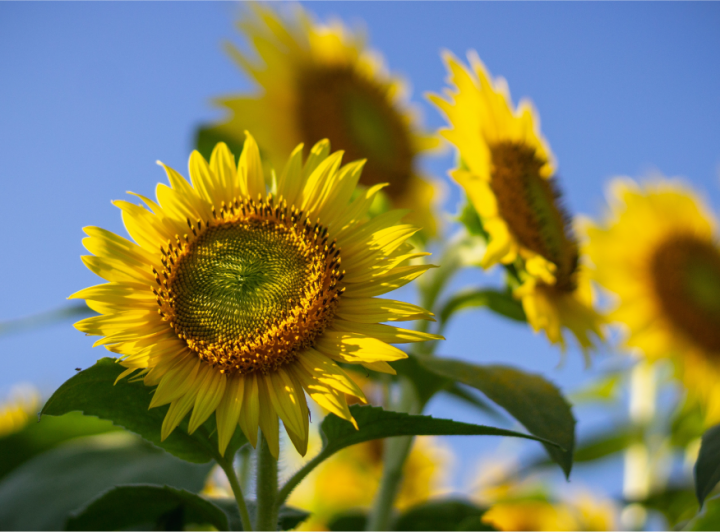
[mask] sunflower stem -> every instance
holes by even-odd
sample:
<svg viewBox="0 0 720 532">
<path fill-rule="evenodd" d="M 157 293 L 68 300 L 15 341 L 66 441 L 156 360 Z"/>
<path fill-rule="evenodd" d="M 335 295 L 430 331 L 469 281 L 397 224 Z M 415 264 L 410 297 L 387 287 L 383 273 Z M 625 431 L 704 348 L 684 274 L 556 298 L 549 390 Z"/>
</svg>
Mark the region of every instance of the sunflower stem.
<svg viewBox="0 0 720 532">
<path fill-rule="evenodd" d="M 268 530 L 273 531 L 277 530 L 278 514 L 278 473 L 277 460 L 271 453 L 268 444 L 261 432 L 260 432 L 257 459 L 257 485 L 256 489 L 257 497 L 257 513 L 255 527 L 258 530 Z"/>
<path fill-rule="evenodd" d="M 223 458 L 217 461 L 226 474 L 236 500 L 242 524 L 245 531 L 252 531 L 253 529 L 246 503 L 243 494 L 241 486 L 234 467 L 232 458 Z"/>
<path fill-rule="evenodd" d="M 413 437 L 398 437 L 385 440 L 384 467 L 380 487 L 378 491 L 366 526 L 366 530 L 390 530 L 393 508 L 401 483 L 403 475 L 403 468 L 411 449 L 413 441 Z M 395 411 L 417 414 L 421 409 L 420 402 L 413 384 L 406 378 L 400 380 L 401 386 L 400 396 Z"/>
<path fill-rule="evenodd" d="M 624 467 L 623 494 L 626 501 L 643 500 L 647 498 L 653 485 L 658 483 L 657 475 L 653 474 L 652 461 L 652 449 L 649 436 L 656 413 L 657 389 L 657 375 L 656 364 L 642 359 L 633 368 L 630 375 L 630 387 L 629 416 L 634 425 L 640 428 L 639 436 L 635 442 L 624 451 Z M 646 524 L 647 516 L 647 509 L 639 503 L 631 503 L 626 506 L 621 515 L 621 521 L 628 530 L 642 530 Z"/>
</svg>

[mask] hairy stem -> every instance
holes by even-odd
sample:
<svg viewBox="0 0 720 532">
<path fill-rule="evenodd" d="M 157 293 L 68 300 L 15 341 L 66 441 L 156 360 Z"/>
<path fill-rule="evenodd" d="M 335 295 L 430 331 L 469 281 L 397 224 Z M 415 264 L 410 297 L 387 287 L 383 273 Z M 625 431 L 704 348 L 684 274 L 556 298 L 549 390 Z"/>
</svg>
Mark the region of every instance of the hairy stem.
<svg viewBox="0 0 720 532">
<path fill-rule="evenodd" d="M 242 524 L 245 531 L 249 531 L 253 530 L 251 522 L 240 484 L 232 462 L 233 462 L 232 458 L 223 458 L 217 461 L 226 474 L 236 500 Z"/>
<path fill-rule="evenodd" d="M 398 437 L 385 440 L 384 468 L 380 487 L 376 495 L 370 515 L 367 523 L 366 530 L 390 530 L 393 506 L 401 484 L 403 473 L 403 468 L 412 446 L 413 437 Z M 413 385 L 409 380 L 402 378 L 401 383 L 401 394 L 395 411 L 417 414 L 420 410 L 420 401 Z"/>
<path fill-rule="evenodd" d="M 265 439 L 260 433 L 257 457 L 257 485 L 256 489 L 257 497 L 257 513 L 255 527 L 258 530 L 268 530 L 273 531 L 277 530 L 278 514 L 278 473 L 277 460 L 272 455 Z"/>
</svg>

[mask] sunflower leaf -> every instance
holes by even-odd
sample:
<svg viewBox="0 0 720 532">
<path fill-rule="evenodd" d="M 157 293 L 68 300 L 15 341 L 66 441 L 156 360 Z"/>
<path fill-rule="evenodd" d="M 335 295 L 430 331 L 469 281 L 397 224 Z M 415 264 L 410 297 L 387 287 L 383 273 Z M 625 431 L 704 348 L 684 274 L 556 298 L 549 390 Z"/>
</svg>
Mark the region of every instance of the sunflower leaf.
<svg viewBox="0 0 720 532">
<path fill-rule="evenodd" d="M 516 321 L 522 322 L 526 322 L 526 317 L 521 303 L 513 297 L 512 293 L 508 291 L 492 289 L 470 289 L 456 293 L 445 303 L 440 312 L 439 319 L 441 323 L 446 324 L 451 317 L 456 313 L 462 310 L 473 308 L 485 307 L 498 314 Z"/>
<path fill-rule="evenodd" d="M 161 442 L 161 427 L 168 405 L 148 410 L 152 391 L 141 382 L 125 378 L 115 383 L 118 377 L 125 369 L 113 358 L 103 358 L 93 366 L 78 373 L 62 385 L 49 399 L 42 410 L 41 415 L 59 416 L 72 411 L 80 411 L 87 415 L 109 420 L 114 424 L 137 434 L 155 445 L 184 460 L 195 463 L 204 463 L 218 458 L 218 447 L 214 416 L 210 417 L 192 436 L 187 433 L 188 421 L 184 420 L 167 439 Z M 226 453 L 230 456 L 246 441 L 238 428 Z"/>
<path fill-rule="evenodd" d="M 201 126 L 196 130 L 195 137 L 195 147 L 201 153 L 205 159 L 209 161 L 213 150 L 218 143 L 222 142 L 226 143 L 231 152 L 237 157 L 241 154 L 244 142 L 241 135 L 240 138 L 229 135 L 225 132 L 221 131 L 220 128 L 211 126 Z"/>
<path fill-rule="evenodd" d="M 0 530 L 62 530 L 70 513 L 86 504 L 100 493 L 119 484 L 140 483 L 165 484 L 193 492 L 201 491 L 212 464 L 190 464 L 161 451 L 132 434 L 118 431 L 112 433 L 78 439 L 42 453 L 14 470 L 0 481 Z"/>
<path fill-rule="evenodd" d="M 551 458 L 560 466 L 568 478 L 572 467 L 576 422 L 571 410 L 571 406 L 556 387 L 539 375 L 524 372 L 511 367 L 498 365 L 477 365 L 444 358 L 425 357 L 420 360 L 423 366 L 441 376 L 461 383 L 479 390 L 491 400 L 503 408 L 530 431 L 530 433 L 553 443 L 553 445 L 543 444 Z"/>
<path fill-rule="evenodd" d="M 459 422 L 448 419 L 440 419 L 422 415 L 411 415 L 406 413 L 387 411 L 379 407 L 352 405 L 350 410 L 358 425 L 358 430 L 349 422 L 329 413 L 322 422 L 320 429 L 323 445 L 322 451 L 293 476 L 280 491 L 279 499 L 281 503 L 305 476 L 320 463 L 345 447 L 373 440 L 399 436 L 451 436 L 455 435 L 472 436 L 510 436 L 538 441 L 549 447 L 559 448 L 559 444 L 548 438 L 488 426 Z"/>
<path fill-rule="evenodd" d="M 228 517 L 223 510 L 211 502 L 187 491 L 166 486 L 143 484 L 145 485 L 123 485 L 112 488 L 104 492 L 84 506 L 71 514 L 66 523 L 66 530 L 115 530 L 141 527 L 156 530 L 183 530 L 187 524 L 204 525 L 211 525 L 218 530 L 229 530 Z"/>
<path fill-rule="evenodd" d="M 479 530 L 497 530 L 492 526 L 481 521 L 482 517 L 487 509 L 476 505 L 468 501 L 460 499 L 448 499 L 423 502 L 408 509 L 395 520 L 392 530 L 403 531 L 411 531 L 434 530 L 438 531 Z"/>
<path fill-rule="evenodd" d="M 707 497 L 712 491 L 720 480 L 720 425 L 716 425 L 705 432 L 702 437 L 700 450 L 694 471 L 695 475 L 695 483 L 696 495 L 701 507 Z"/>
<path fill-rule="evenodd" d="M 110 422 L 82 415 L 76 412 L 58 417 L 50 417 L 43 419 L 42 423 L 31 421 L 19 431 L 0 438 L 0 479 L 33 457 L 50 449 L 70 439 L 120 430 Z"/>
<path fill-rule="evenodd" d="M 546 438 L 499 428 L 454 421 L 449 419 L 435 418 L 431 416 L 415 415 L 392 411 L 387 411 L 379 407 L 352 405 L 350 410 L 358 424 L 359 430 L 355 429 L 352 424 L 332 414 L 326 416 L 321 425 L 321 434 L 324 444 L 322 453 L 332 454 L 348 446 L 368 441 L 398 436 L 431 436 L 468 435 L 507 436 L 535 440 L 551 446 L 559 446 L 555 442 Z"/>
<path fill-rule="evenodd" d="M 307 519 L 311 515 L 307 512 L 293 507 L 283 505 L 279 508 L 278 515 L 278 530 L 292 530 Z M 214 504 L 222 509 L 227 515 L 229 520 L 230 530 L 243 530 L 241 520 L 235 499 L 228 498 L 211 499 Z M 246 503 L 251 522 L 255 522 L 257 507 L 256 501 L 252 500 L 246 500 Z"/>
<path fill-rule="evenodd" d="M 328 523 L 328 529 L 333 532 L 350 531 L 365 530 L 367 522 L 367 511 L 361 510 L 350 510 L 334 515 Z"/>
</svg>

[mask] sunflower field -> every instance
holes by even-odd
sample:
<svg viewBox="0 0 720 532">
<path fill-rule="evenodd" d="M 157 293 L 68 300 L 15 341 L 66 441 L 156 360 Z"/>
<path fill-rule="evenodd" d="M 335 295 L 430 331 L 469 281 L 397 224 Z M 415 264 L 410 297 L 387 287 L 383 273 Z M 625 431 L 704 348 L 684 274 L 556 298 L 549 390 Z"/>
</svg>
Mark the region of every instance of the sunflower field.
<svg viewBox="0 0 720 532">
<path fill-rule="evenodd" d="M 720 82 L 720 4 L 383 2 L 27 3 L 2 2 L 0 6 L 0 73 L 3 249 L 0 280 L 0 530 L 720 530 Z"/>
</svg>

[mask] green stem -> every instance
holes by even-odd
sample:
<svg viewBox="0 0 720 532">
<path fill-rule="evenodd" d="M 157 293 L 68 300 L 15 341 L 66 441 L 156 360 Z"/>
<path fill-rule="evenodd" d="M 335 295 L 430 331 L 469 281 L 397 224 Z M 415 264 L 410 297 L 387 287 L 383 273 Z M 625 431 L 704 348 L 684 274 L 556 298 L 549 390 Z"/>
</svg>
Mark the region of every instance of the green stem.
<svg viewBox="0 0 720 532">
<path fill-rule="evenodd" d="M 394 503 L 400 487 L 403 474 L 403 467 L 412 447 L 413 437 L 398 437 L 385 440 L 384 469 L 380 487 L 376 495 L 370 515 L 367 523 L 366 530 L 389 530 Z M 412 383 L 404 377 L 401 381 L 401 392 L 399 402 L 395 410 L 412 414 L 419 413 L 421 408 L 419 399 Z"/>
<path fill-rule="evenodd" d="M 632 370 L 629 389 L 630 393 L 629 417 L 633 424 L 640 429 L 641 437 L 625 450 L 624 467 L 623 495 L 626 500 L 634 501 L 646 499 L 650 493 L 653 483 L 657 483 L 657 478 L 653 478 L 650 432 L 656 415 L 657 387 L 657 372 L 654 363 L 647 361 L 639 361 Z M 646 524 L 647 516 L 647 509 L 639 503 L 630 503 L 624 510 L 621 519 L 628 530 L 643 530 Z"/>
<path fill-rule="evenodd" d="M 328 453 L 324 450 L 307 463 L 289 479 L 278 493 L 277 498 L 277 503 L 278 507 L 282 505 L 290 494 L 305 477 L 316 467 L 334 453 Z"/>
<path fill-rule="evenodd" d="M 272 455 L 263 434 L 259 434 L 259 441 L 257 457 L 257 485 L 256 489 L 257 497 L 257 513 L 255 526 L 257 530 L 268 530 L 273 531 L 277 530 L 278 516 L 278 475 L 277 460 Z"/>
<path fill-rule="evenodd" d="M 241 486 L 246 489 L 248 489 L 251 472 L 252 458 L 252 448 L 250 444 L 246 444 L 239 450 L 240 462 L 239 481 Z"/>
<path fill-rule="evenodd" d="M 251 531 L 253 530 L 249 515 L 240 484 L 231 459 L 221 458 L 223 459 L 217 461 L 226 474 L 236 500 L 242 524 L 245 531 Z"/>
</svg>

